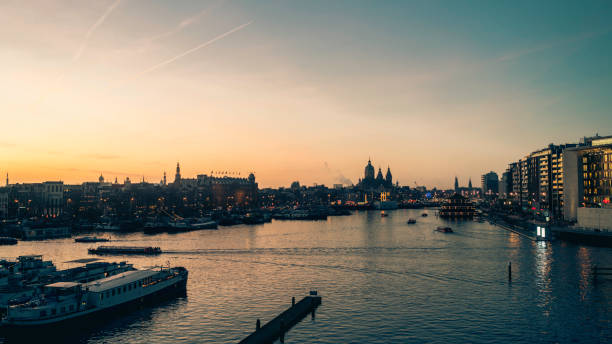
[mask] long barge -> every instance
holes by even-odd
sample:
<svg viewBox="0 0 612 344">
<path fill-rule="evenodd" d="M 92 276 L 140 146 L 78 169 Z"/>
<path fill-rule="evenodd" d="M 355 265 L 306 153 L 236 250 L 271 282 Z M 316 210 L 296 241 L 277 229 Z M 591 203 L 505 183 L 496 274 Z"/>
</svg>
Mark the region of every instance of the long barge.
<svg viewBox="0 0 612 344">
<path fill-rule="evenodd" d="M 125 254 L 148 255 L 152 255 L 161 254 L 162 252 L 159 247 L 155 247 L 127 246 L 100 246 L 96 248 L 89 248 L 88 250 L 89 254 L 96 254 L 100 255 L 105 254 Z"/>
<path fill-rule="evenodd" d="M 145 302 L 147 300 L 155 300 L 161 295 L 176 295 L 185 293 L 188 275 L 188 271 L 182 267 L 166 268 L 127 271 L 113 276 L 86 283 L 70 282 L 58 282 L 44 286 L 43 294 L 22 304 L 7 306 L 5 316 L 0 320 L 0 324 L 6 327 L 26 328 L 50 325 L 54 326 L 58 324 L 85 318 L 135 303 Z"/>
</svg>

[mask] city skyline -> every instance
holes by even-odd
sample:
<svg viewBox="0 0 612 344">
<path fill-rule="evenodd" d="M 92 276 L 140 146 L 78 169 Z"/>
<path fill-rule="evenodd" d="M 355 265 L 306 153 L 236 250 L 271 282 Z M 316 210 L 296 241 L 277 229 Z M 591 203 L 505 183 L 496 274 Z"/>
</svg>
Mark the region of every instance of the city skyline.
<svg viewBox="0 0 612 344">
<path fill-rule="evenodd" d="M 0 68 L 3 73 L 2 92 L 3 136 L 0 140 L 0 174 L 9 173 L 12 182 L 36 182 L 61 179 L 69 183 L 95 181 L 101 172 L 109 180 L 129 178 L 156 182 L 179 161 L 188 177 L 213 170 L 255 172 L 261 187 L 287 186 L 293 181 L 331 185 L 347 179 L 356 184 L 369 155 L 376 169 L 390 166 L 401 185 L 451 188 L 455 174 L 465 186 L 469 177 L 477 187 L 482 173 L 492 170 L 501 175 L 508 163 L 550 143 L 578 142 L 578 137 L 612 133 L 607 92 L 612 86 L 612 73 L 608 62 L 612 56 L 612 28 L 606 19 L 612 5 L 606 2 L 572 3 L 498 3 L 386 2 L 379 5 L 365 2 L 305 3 L 224 1 L 169 3 L 113 0 L 93 3 L 41 2 L 8 2 L 0 5 L 0 17 L 6 25 L 0 36 Z"/>
</svg>

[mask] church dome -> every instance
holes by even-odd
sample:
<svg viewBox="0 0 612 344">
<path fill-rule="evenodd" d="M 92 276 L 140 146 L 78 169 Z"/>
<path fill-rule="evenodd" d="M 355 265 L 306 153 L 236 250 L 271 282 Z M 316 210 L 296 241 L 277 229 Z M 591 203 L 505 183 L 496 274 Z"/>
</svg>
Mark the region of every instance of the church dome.
<svg viewBox="0 0 612 344">
<path fill-rule="evenodd" d="M 371 163 L 371 160 L 368 160 L 368 164 L 366 165 L 364 174 L 365 178 L 363 179 L 373 179 L 374 177 L 375 172 L 374 168 Z"/>
</svg>

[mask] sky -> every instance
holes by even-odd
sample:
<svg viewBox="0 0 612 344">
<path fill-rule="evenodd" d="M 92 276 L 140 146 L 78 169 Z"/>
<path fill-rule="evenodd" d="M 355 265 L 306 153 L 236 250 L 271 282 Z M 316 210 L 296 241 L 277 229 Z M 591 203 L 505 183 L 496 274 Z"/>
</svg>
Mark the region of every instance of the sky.
<svg viewBox="0 0 612 344">
<path fill-rule="evenodd" d="M 254 172 L 261 187 L 287 186 L 295 179 L 306 185 L 359 182 L 369 157 L 376 168 L 389 168 L 401 185 L 451 188 L 455 174 L 463 186 L 469 178 L 479 186 L 480 175 L 491 170 L 501 174 L 509 163 L 551 143 L 575 142 L 582 136 L 612 135 L 612 1 L 271 1 L 219 0 L 211 1 L 101 0 L 97 1 L 5 0 L 0 3 L 0 174 L 8 173 L 11 183 L 62 180 L 68 184 L 96 180 L 101 172 L 107 180 L 130 178 L 158 182 L 165 170 L 172 181 L 176 164 L 180 161 L 183 178 L 213 171 Z"/>
</svg>

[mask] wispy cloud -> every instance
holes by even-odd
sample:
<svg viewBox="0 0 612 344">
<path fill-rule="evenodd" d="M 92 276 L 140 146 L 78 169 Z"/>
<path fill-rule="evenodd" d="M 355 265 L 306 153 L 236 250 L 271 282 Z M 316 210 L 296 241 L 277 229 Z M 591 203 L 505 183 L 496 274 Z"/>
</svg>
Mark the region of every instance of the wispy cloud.
<svg viewBox="0 0 612 344">
<path fill-rule="evenodd" d="M 171 58 L 166 60 L 151 67 L 138 74 L 138 76 L 142 76 L 149 73 L 161 68 L 179 59 L 210 45 L 217 41 L 222 39 L 234 33 L 243 29 L 254 22 L 251 20 L 250 22 L 243 24 L 232 29 L 212 39 L 198 45 Z"/>
<path fill-rule="evenodd" d="M 497 61 L 501 62 L 514 60 L 522 57 L 528 55 L 553 48 L 565 45 L 582 41 L 608 33 L 612 31 L 612 29 L 607 29 L 607 30 L 591 32 L 580 34 L 549 42 L 543 43 L 539 45 L 524 49 L 506 53 L 506 54 L 498 58 Z"/>
</svg>

